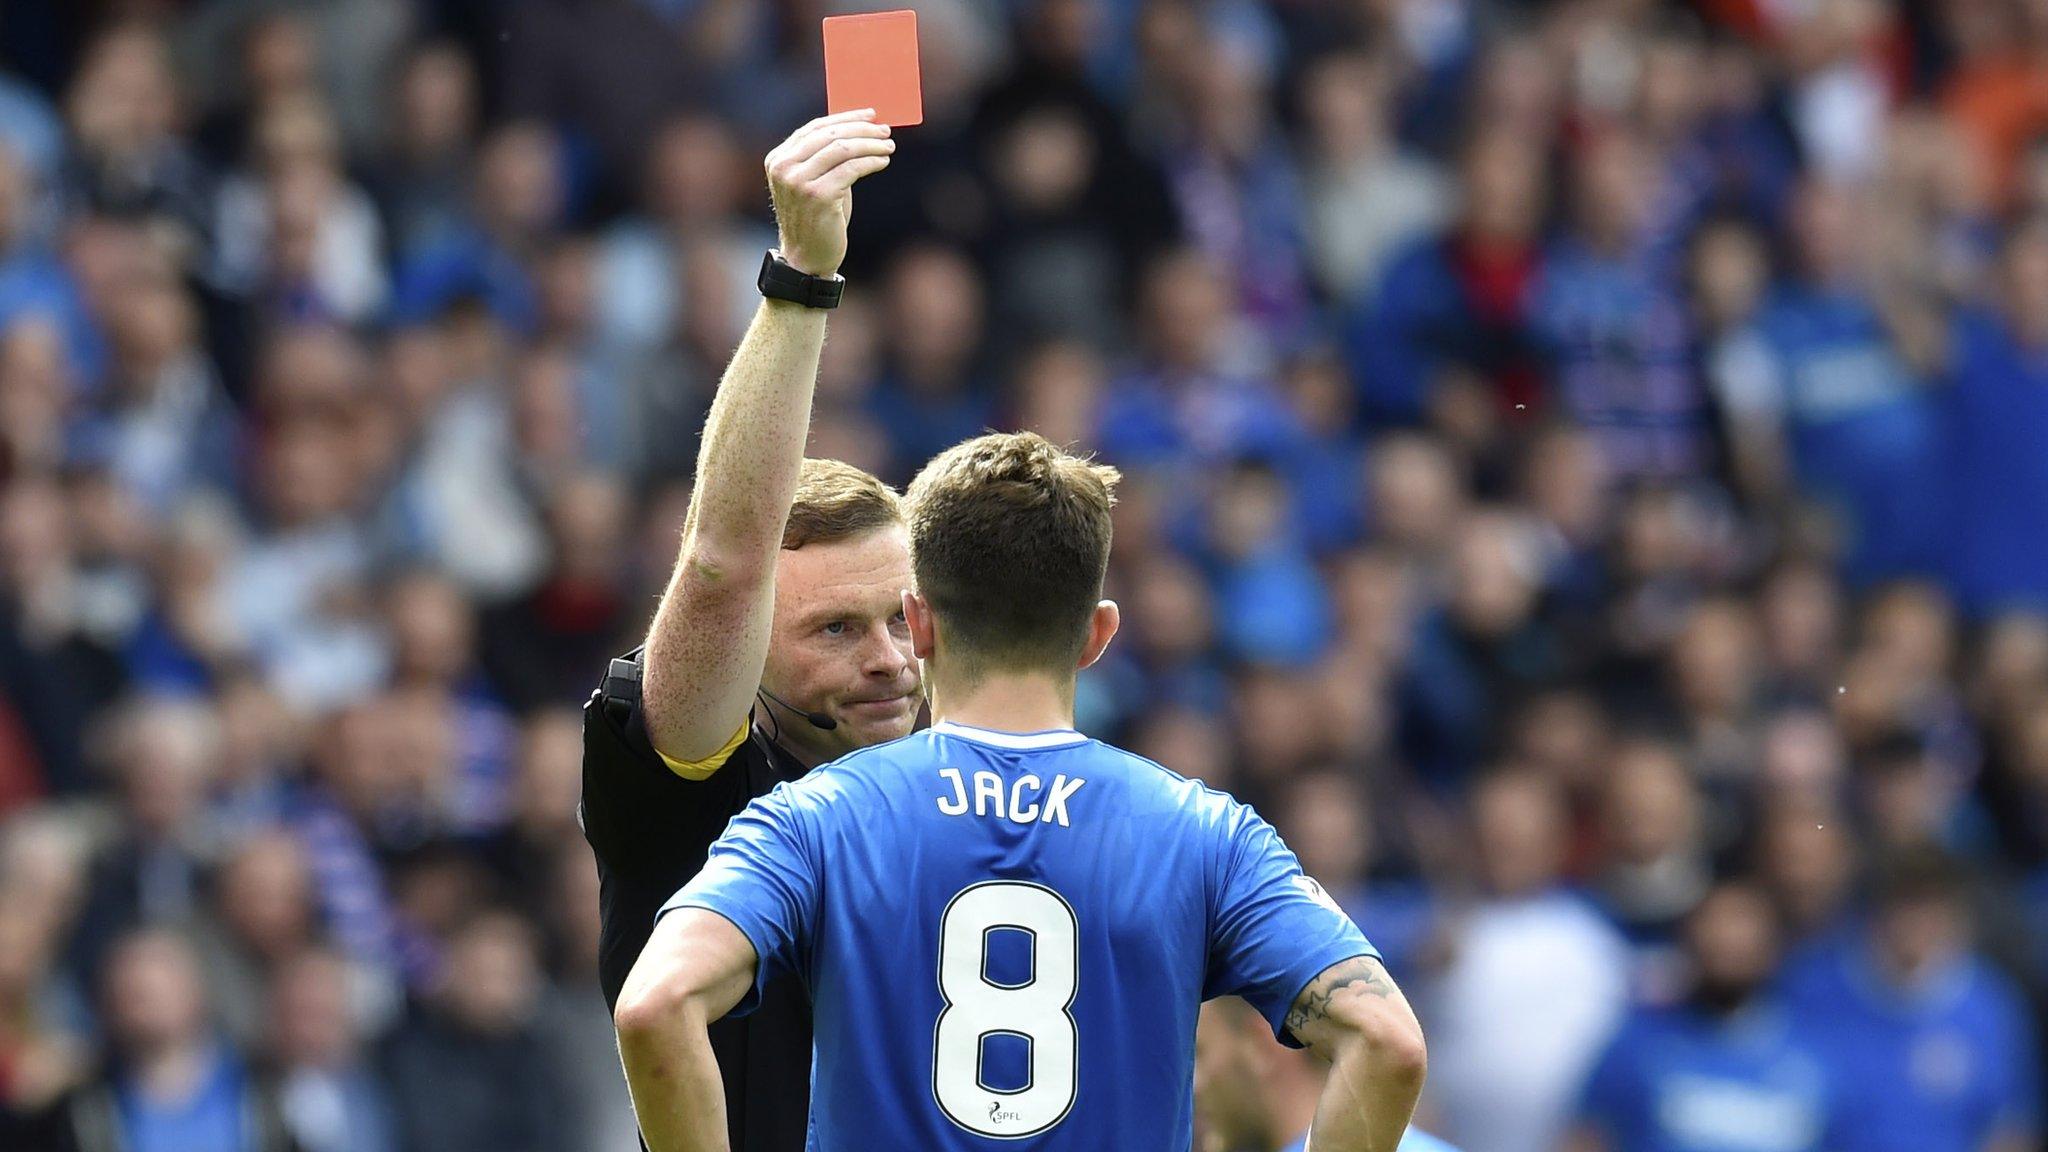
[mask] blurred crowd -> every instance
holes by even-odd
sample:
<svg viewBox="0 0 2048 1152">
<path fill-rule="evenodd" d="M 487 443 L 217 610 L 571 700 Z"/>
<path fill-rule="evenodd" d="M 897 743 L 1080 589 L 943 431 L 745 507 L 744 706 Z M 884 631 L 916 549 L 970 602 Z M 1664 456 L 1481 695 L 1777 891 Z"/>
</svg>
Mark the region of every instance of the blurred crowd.
<svg viewBox="0 0 2048 1152">
<path fill-rule="evenodd" d="M 2048 985 L 2048 2 L 2006 0 L 920 0 L 925 119 L 857 195 L 846 303 L 831 319 L 812 448 L 901 482 L 939 448 L 993 425 L 1091 447 L 1127 474 L 1111 578 L 1125 632 L 1082 687 L 1081 726 L 1256 803 L 1385 953 L 1430 1031 L 1433 1071 L 1421 1121 L 1471 1152 L 2015 1152 L 2039 1146 L 2043 1086 L 2034 1031 Z M 580 702 L 642 630 L 674 557 L 702 415 L 756 300 L 752 276 L 772 236 L 759 158 L 823 105 L 817 18 L 838 8 L 802 0 L 81 0 L 0 7 L 0 1147 L 156 1152 L 625 1152 L 633 1132 L 595 974 L 595 868 L 576 828 Z M 1298 1137 L 1299 1067 L 1228 1015 L 1203 1040 L 1205 1147 L 1272 1152 Z"/>
</svg>

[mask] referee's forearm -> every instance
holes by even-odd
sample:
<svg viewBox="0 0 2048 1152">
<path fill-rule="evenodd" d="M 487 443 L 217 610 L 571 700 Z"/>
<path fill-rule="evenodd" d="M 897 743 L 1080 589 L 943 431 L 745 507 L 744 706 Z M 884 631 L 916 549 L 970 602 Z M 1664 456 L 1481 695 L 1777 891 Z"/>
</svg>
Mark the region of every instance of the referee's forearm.
<svg viewBox="0 0 2048 1152">
<path fill-rule="evenodd" d="M 619 1046 L 638 1123 L 649 1152 L 729 1152 L 724 1094 L 720 1072 L 708 1038 L 706 1015 L 701 1008 L 687 1003 L 662 1019 L 637 1021 L 621 1020 Z"/>
<path fill-rule="evenodd" d="M 681 759 L 696 759 L 717 749 L 746 715 L 766 657 L 774 567 L 799 478 L 825 328 L 825 312 L 784 302 L 764 300 L 723 378 L 705 428 L 696 481 L 677 566 L 657 608 L 646 643 L 642 689 L 645 714 L 654 746 Z"/>
<path fill-rule="evenodd" d="M 826 312 L 786 302 L 763 300 L 724 374 L 705 425 L 685 535 L 707 558 L 726 564 L 773 563 L 794 494 L 809 428 L 812 400 L 826 328 Z"/>
</svg>

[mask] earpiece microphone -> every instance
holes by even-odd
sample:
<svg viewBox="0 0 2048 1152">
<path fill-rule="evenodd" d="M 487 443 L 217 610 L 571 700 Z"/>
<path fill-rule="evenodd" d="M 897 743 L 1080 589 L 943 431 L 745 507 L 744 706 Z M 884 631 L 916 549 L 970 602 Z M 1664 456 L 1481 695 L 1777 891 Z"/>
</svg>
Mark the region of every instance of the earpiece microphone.
<svg viewBox="0 0 2048 1152">
<path fill-rule="evenodd" d="M 834 731 L 838 726 L 836 719 L 823 712 L 801 710 L 769 692 L 764 687 L 756 690 L 769 700 L 802 717 L 814 728 L 824 731 Z"/>
</svg>

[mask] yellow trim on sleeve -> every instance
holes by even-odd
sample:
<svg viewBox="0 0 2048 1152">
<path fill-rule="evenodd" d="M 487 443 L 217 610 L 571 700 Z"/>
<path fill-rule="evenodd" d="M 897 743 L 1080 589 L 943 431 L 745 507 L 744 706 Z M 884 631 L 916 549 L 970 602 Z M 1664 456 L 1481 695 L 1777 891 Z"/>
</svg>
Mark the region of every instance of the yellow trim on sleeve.
<svg viewBox="0 0 2048 1152">
<path fill-rule="evenodd" d="M 677 775 L 687 780 L 700 781 L 712 775 L 725 763 L 747 738 L 749 721 L 743 719 L 731 738 L 719 749 L 707 757 L 692 761 L 681 761 L 670 756 L 657 747 L 655 750 L 667 767 Z"/>
</svg>

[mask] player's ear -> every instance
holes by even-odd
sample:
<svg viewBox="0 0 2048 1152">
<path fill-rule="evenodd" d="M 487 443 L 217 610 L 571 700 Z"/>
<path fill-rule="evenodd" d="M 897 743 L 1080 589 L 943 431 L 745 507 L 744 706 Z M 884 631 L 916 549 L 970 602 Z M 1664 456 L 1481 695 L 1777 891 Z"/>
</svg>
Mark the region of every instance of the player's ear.
<svg viewBox="0 0 2048 1152">
<path fill-rule="evenodd" d="M 1091 667 L 1103 654 L 1120 627 L 1120 610 L 1113 600 L 1104 599 L 1098 602 L 1091 615 L 1088 641 L 1077 664 L 1077 670 Z"/>
<path fill-rule="evenodd" d="M 935 621 L 928 602 L 914 590 L 903 590 L 901 594 L 902 611 L 912 639 L 913 655 L 920 660 L 930 659 L 935 649 Z"/>
</svg>

